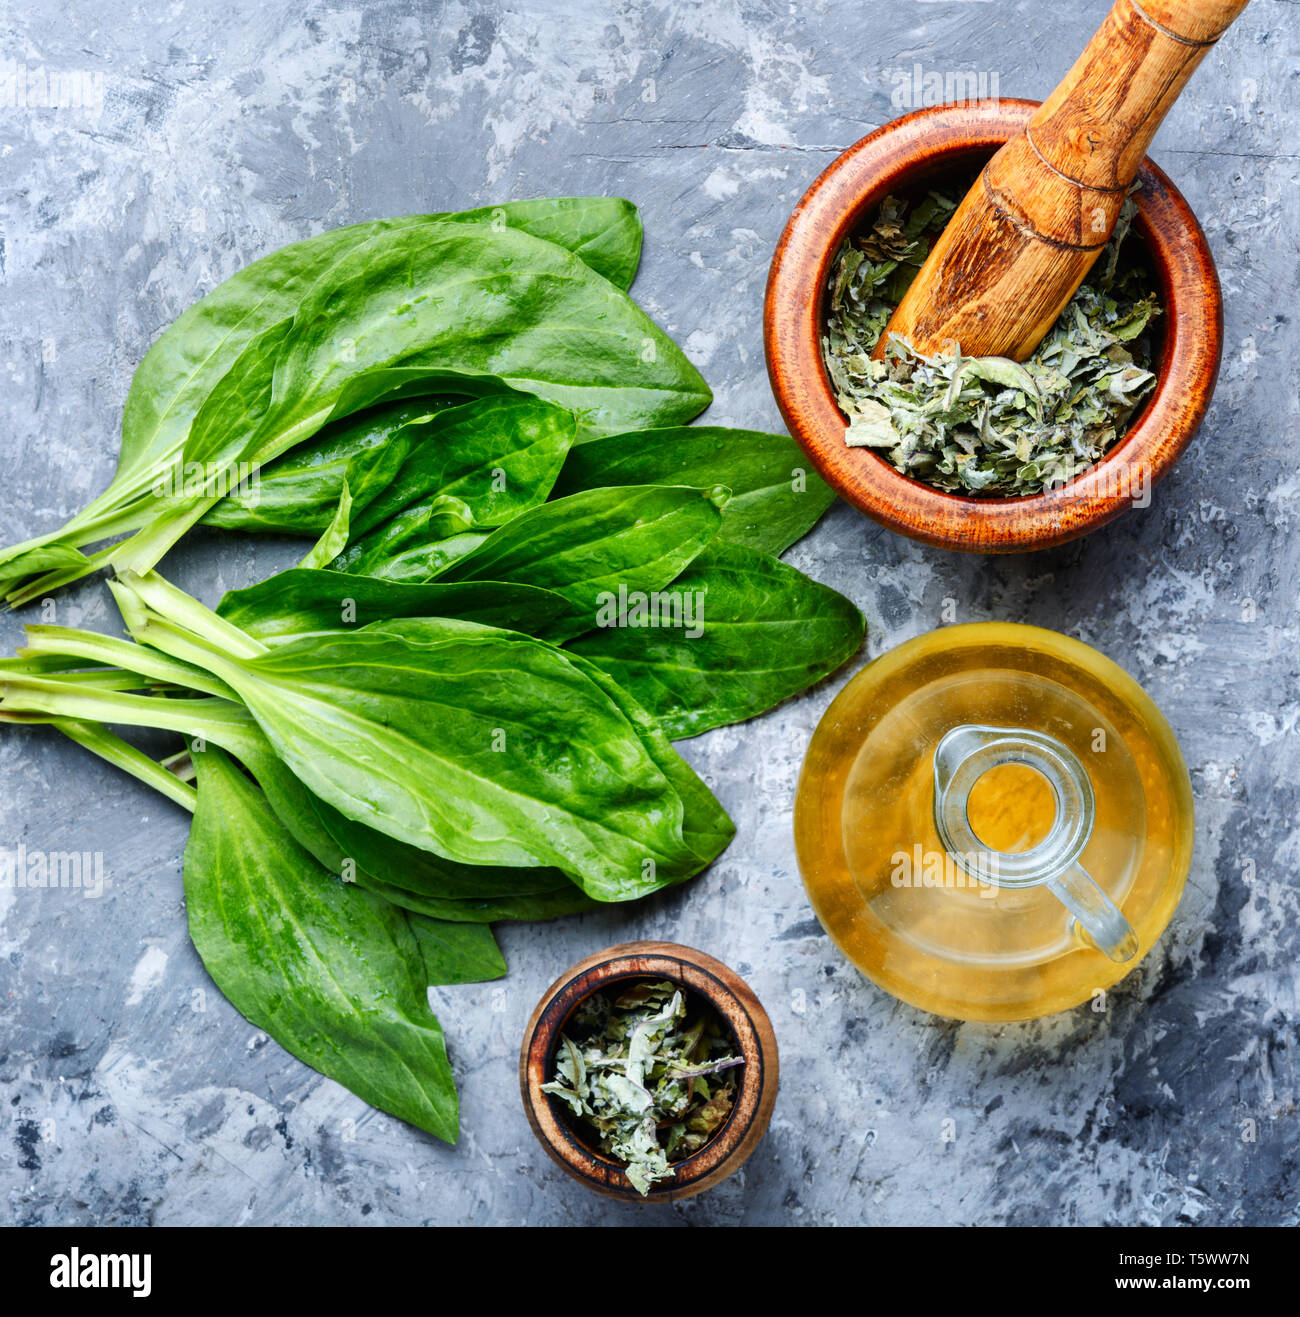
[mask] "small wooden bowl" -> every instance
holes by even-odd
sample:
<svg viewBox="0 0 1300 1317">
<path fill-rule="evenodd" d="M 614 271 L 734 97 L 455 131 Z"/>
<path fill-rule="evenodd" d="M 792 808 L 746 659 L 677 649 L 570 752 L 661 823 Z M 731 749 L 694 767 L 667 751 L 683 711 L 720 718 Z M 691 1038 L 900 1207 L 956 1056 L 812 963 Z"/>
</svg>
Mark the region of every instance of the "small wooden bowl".
<svg viewBox="0 0 1300 1317">
<path fill-rule="evenodd" d="M 1168 177 L 1147 159 L 1141 167 L 1135 235 L 1144 242 L 1164 310 L 1157 387 L 1123 438 L 1093 467 L 1063 488 L 1031 496 L 977 498 L 946 493 L 897 472 L 881 455 L 844 443 L 845 425 L 820 353 L 827 279 L 836 252 L 886 195 L 977 172 L 998 147 L 1024 127 L 1038 103 L 1020 99 L 922 109 L 883 126 L 838 157 L 805 194 L 786 226 L 770 267 L 764 317 L 765 351 L 773 392 L 789 429 L 827 482 L 848 502 L 892 530 L 939 547 L 985 553 L 1018 552 L 1049 547 L 1079 537 L 1114 519 L 1168 472 L 1205 416 L 1217 377 L 1223 336 L 1221 289 L 1206 239 L 1190 208 Z"/>
<path fill-rule="evenodd" d="M 525 1030 L 520 1059 L 520 1084 L 526 1116 L 543 1147 L 556 1163 L 577 1180 L 602 1195 L 640 1203 L 669 1203 L 689 1198 L 717 1184 L 740 1167 L 766 1132 L 776 1099 L 779 1075 L 778 1049 L 769 1018 L 748 985 L 728 967 L 707 954 L 678 944 L 647 941 L 622 944 L 581 960 L 554 982 L 541 999 Z M 676 1175 L 642 1196 L 628 1179 L 621 1163 L 603 1156 L 586 1142 L 555 1100 L 541 1092 L 541 1085 L 554 1077 L 556 1051 L 562 1031 L 576 1006 L 592 993 L 619 981 L 661 978 L 679 983 L 705 999 L 734 1034 L 736 1047 L 744 1058 L 737 1101 L 725 1125 L 703 1149 L 675 1164 Z"/>
</svg>

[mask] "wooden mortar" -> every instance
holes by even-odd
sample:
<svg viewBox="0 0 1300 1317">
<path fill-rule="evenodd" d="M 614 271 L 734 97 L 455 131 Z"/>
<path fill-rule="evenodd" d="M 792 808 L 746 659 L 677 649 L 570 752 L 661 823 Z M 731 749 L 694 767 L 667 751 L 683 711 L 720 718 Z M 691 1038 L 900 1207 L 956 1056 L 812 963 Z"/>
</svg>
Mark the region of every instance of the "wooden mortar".
<svg viewBox="0 0 1300 1317">
<path fill-rule="evenodd" d="M 1054 546 L 1088 533 L 1144 500 L 1181 454 L 1206 413 L 1218 373 L 1223 333 L 1221 290 L 1208 245 L 1190 207 L 1166 175 L 1147 159 L 1142 163 L 1133 236 L 1144 244 L 1163 311 L 1156 386 L 1123 438 L 1094 466 L 1064 487 L 1033 495 L 979 498 L 943 492 L 900 473 L 874 451 L 845 444 L 846 419 L 838 407 L 821 353 L 828 276 L 842 242 L 863 227 L 883 198 L 975 174 L 1002 145 L 1022 132 L 1039 107 L 1035 101 L 1007 99 L 923 109 L 883 126 L 838 157 L 811 186 L 794 211 L 777 246 L 769 272 L 764 319 L 765 349 L 770 381 L 787 426 L 819 472 L 845 500 L 890 529 L 939 547 L 985 553 L 1017 552 Z"/>
</svg>

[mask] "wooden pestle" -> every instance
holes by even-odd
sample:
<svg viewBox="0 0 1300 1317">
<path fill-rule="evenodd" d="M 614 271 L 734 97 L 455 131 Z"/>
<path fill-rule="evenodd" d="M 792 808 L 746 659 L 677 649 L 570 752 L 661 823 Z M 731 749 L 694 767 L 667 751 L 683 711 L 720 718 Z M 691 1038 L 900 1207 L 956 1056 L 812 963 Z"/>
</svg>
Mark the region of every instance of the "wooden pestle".
<svg viewBox="0 0 1300 1317">
<path fill-rule="evenodd" d="M 943 231 L 891 319 L 873 355 L 881 358 L 892 334 L 900 335 L 924 355 L 950 349 L 955 340 L 965 356 L 1004 356 L 1024 361 L 1044 338 L 1108 242 L 1127 193 L 1156 129 L 1207 52 L 1245 7 L 1247 0 L 1119 0 L 1061 84 L 1034 114 L 1026 130 L 1006 143 L 991 159 Z"/>
</svg>

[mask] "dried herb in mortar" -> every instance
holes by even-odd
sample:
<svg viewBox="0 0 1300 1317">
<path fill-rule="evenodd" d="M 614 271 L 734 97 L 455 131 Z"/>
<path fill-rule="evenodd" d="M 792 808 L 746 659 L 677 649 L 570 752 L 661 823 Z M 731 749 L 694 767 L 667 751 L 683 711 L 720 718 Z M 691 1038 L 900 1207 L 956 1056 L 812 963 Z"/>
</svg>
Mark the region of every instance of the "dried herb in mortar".
<svg viewBox="0 0 1300 1317">
<path fill-rule="evenodd" d="M 846 443 L 881 450 L 898 471 L 948 492 L 1005 496 L 1037 493 L 1067 483 L 1096 462 L 1125 432 L 1138 405 L 1154 386 L 1150 329 L 1160 310 L 1148 273 L 1137 263 L 1120 263 L 1120 249 L 1137 209 L 1130 196 L 1106 250 L 1039 347 L 1023 365 L 1002 357 L 966 358 L 957 353 L 924 356 L 895 338 L 881 362 L 870 356 L 890 317 L 954 209 L 956 203 L 933 192 L 912 209 L 895 197 L 886 197 L 869 231 L 845 242 L 832 267 L 823 354 L 841 408 L 848 419 Z"/>
<path fill-rule="evenodd" d="M 541 1089 L 559 1099 L 596 1133 L 600 1151 L 626 1163 L 627 1177 L 643 1196 L 657 1182 L 674 1176 L 673 1164 L 700 1150 L 722 1127 L 734 1106 L 737 1088 L 735 1072 L 744 1059 L 731 1053 L 732 1043 L 715 1011 L 670 981 L 647 981 L 590 996 L 580 1004 L 561 1039 L 554 1080 Z"/>
</svg>

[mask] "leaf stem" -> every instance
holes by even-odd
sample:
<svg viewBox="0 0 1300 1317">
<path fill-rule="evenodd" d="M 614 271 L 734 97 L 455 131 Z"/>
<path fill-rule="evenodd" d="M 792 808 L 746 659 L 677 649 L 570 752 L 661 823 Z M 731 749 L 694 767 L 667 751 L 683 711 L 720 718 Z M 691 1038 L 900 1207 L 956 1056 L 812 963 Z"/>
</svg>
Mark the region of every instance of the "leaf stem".
<svg viewBox="0 0 1300 1317">
<path fill-rule="evenodd" d="M 138 748 L 100 726 L 74 719 L 50 718 L 50 724 L 74 742 L 155 789 L 193 814 L 197 806 L 196 790 Z"/>
<path fill-rule="evenodd" d="M 221 745 L 236 737 L 242 746 L 253 723 L 251 715 L 240 705 L 214 697 L 195 699 L 137 695 L 123 692 L 105 691 L 34 676 L 15 675 L 0 678 L 0 712 L 39 713 L 62 718 L 154 728 L 189 735 L 200 735 Z"/>
<path fill-rule="evenodd" d="M 254 658 L 269 652 L 268 647 L 256 640 L 153 572 L 142 574 L 124 571 L 110 587 L 121 606 L 126 594 L 137 605 L 132 608 L 129 600 L 122 610 L 133 633 L 137 629 L 131 618 L 146 624 L 150 619 L 142 614 L 141 608 L 215 646 L 223 657 Z"/>
<path fill-rule="evenodd" d="M 131 572 L 142 574 L 151 571 L 165 555 L 208 511 L 225 497 L 224 493 L 209 496 L 205 495 L 164 513 L 148 522 L 132 536 L 113 547 L 110 561 L 120 574 Z M 286 430 L 270 437 L 251 455 L 253 466 L 265 465 L 317 432 L 331 418 L 332 408 L 326 408 L 304 418 Z M 247 460 L 243 452 L 235 452 L 220 466 L 214 464 L 207 478 L 213 484 L 241 460 Z"/>
<path fill-rule="evenodd" d="M 228 686 L 200 667 L 174 659 L 129 641 L 82 630 L 52 626 L 33 625 L 26 628 L 27 645 L 18 653 L 23 656 L 64 655 L 84 660 L 103 662 L 156 680 L 163 681 L 225 699 L 235 699 L 234 694 Z"/>
<path fill-rule="evenodd" d="M 70 671 L 52 671 L 42 674 L 44 680 L 71 687 L 111 691 L 135 691 L 153 685 L 152 679 L 131 671 L 119 668 L 115 669 L 98 668 L 90 672 Z"/>
<path fill-rule="evenodd" d="M 49 572 L 24 586 L 18 587 L 8 592 L 4 598 L 11 607 L 18 607 L 43 597 L 53 591 L 82 578 L 109 564 L 114 546 L 109 547 L 88 557 L 86 563 L 74 568 L 67 568 Z"/>
</svg>

